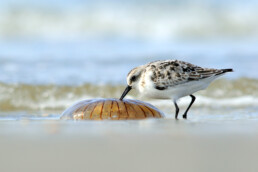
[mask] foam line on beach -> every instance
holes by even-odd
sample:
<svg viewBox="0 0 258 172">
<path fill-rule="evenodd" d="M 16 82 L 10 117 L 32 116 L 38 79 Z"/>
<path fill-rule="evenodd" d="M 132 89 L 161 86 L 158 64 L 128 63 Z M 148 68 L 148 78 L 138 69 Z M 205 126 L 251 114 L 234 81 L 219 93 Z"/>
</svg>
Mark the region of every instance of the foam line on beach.
<svg viewBox="0 0 258 172">
<path fill-rule="evenodd" d="M 94 98 L 119 98 L 124 90 L 125 85 L 113 85 L 105 84 L 103 85 L 85 84 L 78 86 L 52 85 L 41 85 L 19 84 L 12 84 L 0 83 L 0 109 L 5 112 L 9 111 L 26 110 L 63 110 L 79 100 Z M 258 101 L 258 95 L 257 91 L 258 87 L 258 80 L 245 78 L 241 78 L 234 80 L 227 80 L 223 79 L 214 82 L 207 90 L 196 93 L 197 100 L 193 107 L 257 107 Z M 138 99 L 160 106 L 171 107 L 171 100 L 155 100 L 142 98 L 133 90 L 126 98 Z M 188 98 L 183 98 L 178 102 L 183 106 L 188 106 L 190 99 Z"/>
</svg>

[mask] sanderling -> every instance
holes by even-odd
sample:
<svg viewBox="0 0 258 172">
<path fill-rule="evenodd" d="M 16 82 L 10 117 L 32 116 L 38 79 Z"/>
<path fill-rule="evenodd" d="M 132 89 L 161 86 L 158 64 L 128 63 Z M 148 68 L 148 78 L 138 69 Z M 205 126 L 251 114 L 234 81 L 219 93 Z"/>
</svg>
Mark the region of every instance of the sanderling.
<svg viewBox="0 0 258 172">
<path fill-rule="evenodd" d="M 176 111 L 175 114 L 175 118 L 177 119 L 179 111 L 177 100 L 185 96 L 191 96 L 191 101 L 189 105 L 183 115 L 183 118 L 187 119 L 187 114 L 195 100 L 195 96 L 192 94 L 200 90 L 206 89 L 212 81 L 223 74 L 227 72 L 232 72 L 232 69 L 217 69 L 203 68 L 183 61 L 175 60 L 167 60 L 163 61 L 157 61 L 146 64 L 135 68 L 130 71 L 127 76 L 127 86 L 120 99 L 121 101 L 131 89 L 135 89 L 139 91 L 140 94 L 146 97 L 154 98 L 159 99 L 172 99 L 174 103 Z"/>
</svg>

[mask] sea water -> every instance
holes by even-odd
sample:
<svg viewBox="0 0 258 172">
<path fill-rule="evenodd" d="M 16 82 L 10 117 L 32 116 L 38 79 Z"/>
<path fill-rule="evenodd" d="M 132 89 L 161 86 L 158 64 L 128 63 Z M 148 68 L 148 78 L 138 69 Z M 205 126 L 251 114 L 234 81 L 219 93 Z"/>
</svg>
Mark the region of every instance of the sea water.
<svg viewBox="0 0 258 172">
<path fill-rule="evenodd" d="M 0 113 L 1 119 L 39 116 L 60 115 L 62 111 L 79 100 L 93 98 L 119 98 L 125 88 L 127 74 L 132 68 L 152 61 L 170 59 L 176 59 L 186 61 L 203 67 L 216 68 L 234 68 L 234 73 L 228 73 L 213 83 L 207 90 L 196 93 L 197 100 L 189 113 L 190 117 L 206 118 L 206 115 L 219 115 L 217 119 L 223 119 L 220 115 L 226 118 L 244 118 L 249 115 L 253 118 L 257 118 L 258 98 L 258 77 L 257 68 L 258 60 L 257 17 L 257 3 L 244 4 L 239 1 L 229 3 L 217 1 L 198 1 L 191 3 L 187 1 L 143 1 L 139 3 L 135 1 L 111 1 L 107 3 L 103 1 L 86 1 L 54 3 L 50 5 L 47 1 L 25 1 L 21 2 L 15 1 L 11 2 L 0 1 L 0 26 Z M 166 113 L 168 117 L 173 117 L 174 111 L 173 103 L 168 100 L 151 100 L 140 97 L 136 92 L 132 91 L 127 98 L 140 99 L 151 103 Z M 189 103 L 190 99 L 184 97 L 179 103 L 183 111 Z"/>
</svg>

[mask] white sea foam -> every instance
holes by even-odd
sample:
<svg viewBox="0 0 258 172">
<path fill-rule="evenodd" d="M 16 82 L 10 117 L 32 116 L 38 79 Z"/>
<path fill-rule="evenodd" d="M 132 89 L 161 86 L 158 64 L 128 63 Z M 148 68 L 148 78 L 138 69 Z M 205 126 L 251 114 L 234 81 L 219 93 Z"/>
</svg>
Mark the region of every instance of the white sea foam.
<svg viewBox="0 0 258 172">
<path fill-rule="evenodd" d="M 249 37 L 253 37 L 258 35 L 257 9 L 258 3 L 226 3 L 210 1 L 193 1 L 195 2 L 184 1 L 180 3 L 177 1 L 162 1 L 158 3 L 154 1 L 144 1 L 140 3 L 138 1 L 126 2 L 111 1 L 92 2 L 70 3 L 67 9 L 67 3 L 62 3 L 56 4 L 52 2 L 48 4 L 41 0 L 37 3 L 18 3 L 18 5 L 9 4 L 2 7 L 0 14 L 0 37 L 5 38 L 12 38 L 16 37 L 21 38 L 38 38 L 50 40 L 67 40 L 85 37 L 88 38 L 97 38 L 123 37 L 131 39 L 137 38 L 158 41 L 181 39 L 209 38 L 242 36 L 244 34 Z"/>
<path fill-rule="evenodd" d="M 78 86 L 52 85 L 39 85 L 17 84 L 10 84 L 0 83 L 0 105 L 1 111 L 28 110 L 63 110 L 80 100 L 95 98 L 119 98 L 124 90 L 124 86 L 120 85 L 110 85 L 104 84 L 102 85 L 86 84 Z M 219 80 L 215 82 L 206 90 L 196 94 L 197 99 L 194 105 L 195 108 L 226 108 L 228 107 L 233 108 L 252 107 L 256 108 L 258 104 L 257 84 L 257 80 L 253 79 L 242 78 L 235 80 Z M 137 93 L 132 91 L 132 92 L 128 94 L 126 98 L 139 99 L 150 103 L 159 107 L 170 108 L 173 104 L 171 100 L 150 100 L 140 97 Z M 184 98 L 180 99 L 179 104 L 181 106 L 188 106 L 191 98 Z M 215 92 L 220 92 L 224 94 L 212 94 Z"/>
<path fill-rule="evenodd" d="M 253 107 L 256 108 L 258 104 L 258 99 L 257 97 L 247 96 L 232 98 L 219 99 L 206 97 L 202 96 L 196 96 L 197 98 L 195 103 L 194 104 L 194 108 L 200 108 L 204 109 L 209 108 L 217 108 L 221 109 L 228 108 L 249 108 Z M 82 97 L 84 98 L 76 99 L 52 99 L 45 101 L 39 102 L 35 102 L 27 100 L 21 101 L 11 102 L 13 107 L 17 110 L 27 109 L 28 110 L 42 110 L 40 111 L 49 110 L 54 110 L 61 111 L 69 107 L 80 100 L 91 99 L 97 98 L 95 97 Z M 146 102 L 150 103 L 159 108 L 170 109 L 174 107 L 172 101 L 170 100 L 143 100 Z M 182 98 L 179 102 L 180 107 L 186 107 L 190 104 L 190 99 L 186 98 Z M 127 97 L 130 98 L 135 98 L 133 97 Z"/>
</svg>

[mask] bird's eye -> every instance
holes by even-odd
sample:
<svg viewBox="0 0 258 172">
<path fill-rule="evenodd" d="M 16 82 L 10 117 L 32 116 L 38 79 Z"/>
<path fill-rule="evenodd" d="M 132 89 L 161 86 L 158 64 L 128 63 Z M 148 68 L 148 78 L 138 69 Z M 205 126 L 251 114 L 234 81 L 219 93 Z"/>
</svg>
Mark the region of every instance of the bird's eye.
<svg viewBox="0 0 258 172">
<path fill-rule="evenodd" d="M 131 79 L 132 83 L 133 82 L 136 80 L 136 76 L 133 76 Z"/>
</svg>

